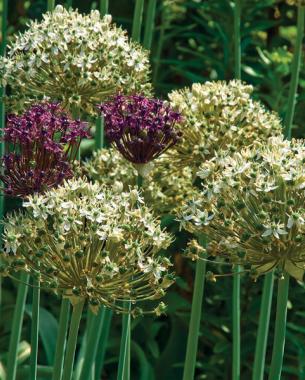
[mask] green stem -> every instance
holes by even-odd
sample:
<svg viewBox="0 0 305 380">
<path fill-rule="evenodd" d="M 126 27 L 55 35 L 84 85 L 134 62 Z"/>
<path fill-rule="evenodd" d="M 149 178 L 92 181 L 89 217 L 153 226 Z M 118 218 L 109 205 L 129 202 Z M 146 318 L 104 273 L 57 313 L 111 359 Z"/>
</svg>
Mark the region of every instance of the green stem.
<svg viewBox="0 0 305 380">
<path fill-rule="evenodd" d="M 104 321 L 105 313 L 105 308 L 100 308 L 98 315 L 94 316 L 93 317 L 87 340 L 86 348 L 84 358 L 81 374 L 79 380 L 85 380 L 89 379 L 92 372 L 92 368 L 96 357 L 99 340 L 101 334 Z"/>
<path fill-rule="evenodd" d="M 241 35 L 240 31 L 241 19 L 241 1 L 243 0 L 235 0 L 234 17 L 234 75 L 236 79 L 241 79 Z"/>
<path fill-rule="evenodd" d="M 134 12 L 133 22 L 132 29 L 132 33 L 131 35 L 133 40 L 140 43 L 141 35 L 142 20 L 143 16 L 144 0 L 136 0 L 136 2 Z"/>
<path fill-rule="evenodd" d="M 122 335 L 120 348 L 119 361 L 118 373 L 117 380 L 130 380 L 130 347 L 131 333 L 130 335 L 131 320 L 130 313 L 122 315 Z M 124 306 L 130 311 L 131 305 L 130 301 L 125 301 Z"/>
<path fill-rule="evenodd" d="M 104 146 L 104 120 L 103 116 L 101 116 L 97 118 L 96 123 L 96 127 L 95 142 L 95 146 L 97 150 L 103 148 Z"/>
<path fill-rule="evenodd" d="M 55 7 L 55 0 L 48 0 L 47 5 L 47 10 L 49 11 L 53 11 L 53 10 Z"/>
<path fill-rule="evenodd" d="M 97 358 L 96 362 L 95 375 L 95 380 L 100 380 L 103 369 L 105 356 L 106 352 L 107 344 L 110 332 L 110 329 L 112 317 L 112 310 L 105 307 L 103 307 L 104 313 L 103 324 L 101 334 L 99 339 L 98 340 L 98 346 L 96 358 Z"/>
<path fill-rule="evenodd" d="M 67 334 L 69 317 L 70 307 L 70 303 L 69 299 L 63 298 L 61 305 L 59 321 L 59 327 L 56 345 L 55 355 L 54 368 L 53 373 L 52 380 L 60 380 L 62 375 L 63 363 L 65 347 L 66 338 Z"/>
<path fill-rule="evenodd" d="M 39 327 L 39 315 L 40 293 L 40 284 L 39 280 L 35 279 L 34 278 L 33 283 L 34 287 L 33 288 L 32 312 L 31 337 L 31 350 L 30 365 L 30 369 L 29 380 L 36 380 L 37 376 L 37 363 L 38 349 Z"/>
<path fill-rule="evenodd" d="M 289 288 L 289 274 L 285 272 L 284 278 L 279 280 L 278 283 L 277 304 L 276 313 L 275 327 L 273 348 L 271 364 L 269 375 L 269 380 L 280 380 L 282 368 L 284 351 L 285 341 L 286 327 L 287 311 L 287 307 Z"/>
<path fill-rule="evenodd" d="M 100 0 L 100 12 L 102 16 L 108 13 L 109 9 L 109 0 Z"/>
<path fill-rule="evenodd" d="M 13 319 L 10 339 L 9 346 L 9 350 L 7 368 L 7 380 L 15 380 L 16 376 L 18 347 L 20 340 L 23 319 L 26 299 L 27 293 L 28 288 L 26 284 L 29 280 L 29 275 L 23 271 L 20 276 L 20 282 L 18 285 L 18 290 Z"/>
<path fill-rule="evenodd" d="M 73 308 L 70 326 L 69 335 L 67 343 L 66 353 L 63 374 L 63 380 L 71 380 L 73 372 L 73 368 L 75 353 L 77 342 L 78 332 L 84 304 L 83 300 L 73 306 Z"/>
<path fill-rule="evenodd" d="M 137 179 L 137 183 L 138 189 L 141 189 L 143 185 L 143 177 L 139 174 L 138 173 Z"/>
<path fill-rule="evenodd" d="M 233 317 L 233 349 L 232 370 L 232 380 L 240 380 L 240 277 L 239 273 L 241 270 L 239 265 L 234 266 L 233 287 L 233 297 L 232 301 Z"/>
<path fill-rule="evenodd" d="M 73 0 L 67 0 L 65 6 L 66 9 L 68 9 L 72 8 L 73 2 Z"/>
<path fill-rule="evenodd" d="M 205 279 L 206 269 L 206 261 L 198 259 L 196 263 L 196 269 L 195 278 L 190 321 L 188 337 L 187 344 L 186 355 L 184 367 L 183 380 L 187 380 L 194 379 L 199 335 L 200 329 L 200 323 L 202 311 L 202 305 L 204 290 Z M 205 240 L 203 236 L 199 236 L 199 243 L 203 246 L 205 245 Z"/>
<path fill-rule="evenodd" d="M 154 86 L 156 86 L 157 82 L 160 65 L 161 57 L 163 49 L 165 34 L 166 23 L 162 20 L 160 27 L 160 32 L 157 46 L 156 53 L 154 59 L 153 81 Z"/>
<path fill-rule="evenodd" d="M 263 290 L 260 311 L 259 322 L 257 336 L 256 344 L 254 365 L 252 379 L 255 380 L 264 380 L 264 369 L 266 352 L 268 332 L 269 328 L 272 300 L 274 280 L 274 276 L 273 272 L 269 272 L 271 273 L 266 274 L 264 280 Z"/>
<path fill-rule="evenodd" d="M 289 91 L 287 110 L 284 121 L 285 129 L 285 135 L 289 140 L 291 137 L 291 132 L 294 115 L 296 103 L 297 91 L 298 86 L 300 69 L 302 52 L 302 43 L 304 35 L 304 26 L 305 6 L 298 5 L 297 28 L 297 34 L 292 65 L 292 74 Z"/>
<path fill-rule="evenodd" d="M 147 11 L 146 19 L 144 36 L 143 43 L 144 48 L 150 50 L 151 48 L 153 36 L 155 19 L 156 7 L 156 0 L 149 0 Z"/>
</svg>

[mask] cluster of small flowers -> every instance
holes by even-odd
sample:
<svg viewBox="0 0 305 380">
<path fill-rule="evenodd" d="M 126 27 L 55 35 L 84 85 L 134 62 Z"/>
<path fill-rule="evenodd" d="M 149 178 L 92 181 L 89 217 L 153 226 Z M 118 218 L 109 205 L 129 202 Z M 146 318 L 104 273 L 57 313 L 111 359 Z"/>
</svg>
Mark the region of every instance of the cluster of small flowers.
<svg viewBox="0 0 305 380">
<path fill-rule="evenodd" d="M 13 43 L 8 48 L 7 57 L 0 57 L 0 77 L 2 85 L 10 85 L 13 96 L 8 97 L 15 110 L 24 109 L 24 105 L 33 102 L 33 98 L 38 99 L 47 98 L 53 100 L 60 101 L 65 108 L 72 109 L 76 108 L 92 114 L 96 114 L 96 104 L 110 95 L 120 92 L 136 93 L 137 92 L 150 94 L 149 73 L 150 73 L 148 55 L 138 44 L 129 41 L 125 31 L 111 24 L 111 16 L 107 15 L 102 18 L 97 10 L 93 10 L 90 14 L 84 15 L 72 10 L 67 10 L 59 4 L 53 12 L 44 15 L 42 22 L 32 21 L 25 32 L 18 35 Z"/>
<path fill-rule="evenodd" d="M 183 120 L 178 127 L 183 131 L 182 142 L 176 145 L 168 154 L 171 162 L 175 162 L 177 167 L 190 166 L 196 172 L 201 163 L 211 158 L 220 150 L 225 150 L 232 153 L 241 147 L 251 145 L 254 141 L 265 140 L 269 137 L 281 134 L 281 124 L 277 115 L 266 110 L 262 104 L 251 99 L 253 87 L 236 80 L 227 83 L 222 81 L 210 82 L 203 84 L 193 84 L 191 89 L 187 88 L 169 93 L 170 105 L 181 113 Z"/>
<path fill-rule="evenodd" d="M 33 193 L 42 192 L 49 188 L 57 186 L 66 178 L 72 177 L 72 170 L 69 162 L 74 160 L 82 138 L 89 136 L 87 123 L 84 123 L 79 120 L 72 120 L 61 108 L 58 104 L 52 103 L 41 103 L 43 104 L 34 105 L 21 116 L 13 114 L 8 115 L 6 126 L 4 130 L 4 139 L 8 152 L 4 156 L 2 160 L 3 168 L 3 172 L 0 177 L 5 186 L 4 190 L 5 194 L 23 198 Z"/>
<path fill-rule="evenodd" d="M 208 255 L 228 257 L 231 262 L 250 266 L 255 276 L 269 271 L 276 267 L 281 271 L 286 271 L 297 279 L 302 279 L 305 267 L 305 253 L 304 249 L 305 241 L 305 197 L 304 193 L 305 183 L 305 150 L 304 141 L 296 140 L 289 142 L 280 137 L 272 137 L 267 143 L 256 142 L 252 148 L 248 147 L 230 156 L 221 155 L 203 164 L 198 174 L 203 179 L 201 196 L 189 203 L 182 209 L 179 217 L 183 226 L 192 231 L 200 231 L 207 234 L 209 242 L 206 249 Z"/>
<path fill-rule="evenodd" d="M 176 144 L 181 137 L 182 133 L 174 128 L 176 123 L 181 121 L 181 117 L 179 113 L 173 111 L 168 104 L 159 99 L 150 99 L 141 95 L 131 95 L 129 96 L 117 95 L 112 100 L 101 105 L 100 109 L 105 118 L 105 133 L 109 142 L 114 144 L 121 154 L 129 161 L 140 167 L 149 163 L 153 160 L 157 158 L 168 149 Z M 144 171 L 141 175 L 146 176 Z"/>
<path fill-rule="evenodd" d="M 186 167 L 177 172 L 169 162 L 159 159 L 149 174 L 147 178 L 144 179 L 141 191 L 145 200 L 157 215 L 172 214 L 177 207 L 181 206 L 184 201 L 194 195 L 195 189 L 193 189 L 191 168 Z M 114 148 L 100 150 L 94 153 L 92 158 L 84 163 L 85 174 L 92 180 L 104 184 L 111 185 L 116 192 L 125 191 L 136 185 L 137 172 L 134 166 L 128 161 Z"/>
<path fill-rule="evenodd" d="M 133 303 L 141 301 L 158 299 L 164 295 L 166 289 L 173 281 L 173 277 L 168 271 L 170 264 L 169 259 L 157 254 L 161 249 L 166 249 L 173 239 L 169 234 L 161 230 L 159 222 L 143 204 L 143 200 L 136 189 L 127 192 L 113 193 L 110 188 L 79 179 L 66 181 L 63 185 L 44 194 L 31 196 L 23 205 L 26 209 L 26 213 L 18 212 L 8 217 L 5 222 L 4 243 L 6 253 L 2 257 L 6 264 L 5 273 L 23 269 L 33 275 L 39 273 L 41 286 L 52 290 L 76 302 L 80 298 L 88 300 L 90 305 L 95 308 L 102 304 L 120 312 L 127 312 L 123 305 L 123 300 L 129 300 Z"/>
</svg>

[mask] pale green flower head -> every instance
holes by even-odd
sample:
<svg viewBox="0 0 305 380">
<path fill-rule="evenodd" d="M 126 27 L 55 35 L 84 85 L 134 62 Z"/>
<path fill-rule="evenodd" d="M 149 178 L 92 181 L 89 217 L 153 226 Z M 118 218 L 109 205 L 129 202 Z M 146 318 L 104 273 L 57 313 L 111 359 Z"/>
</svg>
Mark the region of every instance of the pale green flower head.
<svg viewBox="0 0 305 380">
<path fill-rule="evenodd" d="M 73 302 L 77 302 L 81 299 L 88 301 L 90 306 L 96 310 L 101 304 L 120 312 L 127 312 L 123 301 L 129 301 L 137 306 L 134 310 L 135 314 L 140 312 L 139 302 L 158 299 L 164 295 L 167 288 L 173 281 L 173 276 L 169 273 L 170 261 L 158 253 L 172 242 L 172 236 L 161 230 L 159 222 L 145 205 L 136 188 L 126 192 L 116 193 L 109 188 L 98 184 L 93 184 L 83 179 L 67 181 L 61 186 L 42 195 L 31 196 L 23 205 L 24 210 L 8 217 L 4 223 L 4 234 L 3 239 L 5 252 L 2 258 L 7 266 L 5 273 L 10 274 L 19 269 L 40 277 L 41 288 L 47 288 L 68 298 Z"/>
<path fill-rule="evenodd" d="M 286 271 L 297 279 L 302 280 L 305 266 L 305 148 L 303 140 L 286 141 L 279 137 L 274 137 L 269 139 L 267 143 L 258 142 L 251 148 L 245 148 L 231 156 L 219 156 L 203 164 L 198 174 L 202 179 L 202 189 L 201 196 L 185 205 L 179 216 L 182 226 L 193 232 L 201 232 L 208 235 L 208 243 L 206 251 L 208 255 L 225 257 L 231 262 L 241 264 L 252 269 L 254 276 L 270 271 L 275 267 L 281 272 Z"/>
<path fill-rule="evenodd" d="M 10 100 L 15 109 L 23 109 L 27 103 L 37 99 L 45 98 L 61 101 L 64 107 L 70 110 L 76 109 L 91 114 L 96 114 L 96 105 L 106 100 L 109 96 L 120 92 L 128 94 L 137 93 L 151 94 L 151 87 L 149 83 L 150 69 L 148 57 L 148 52 L 144 51 L 139 44 L 129 41 L 125 31 L 111 23 L 111 16 L 107 15 L 102 18 L 98 10 L 93 10 L 87 15 L 80 14 L 77 10 L 67 10 L 59 4 L 53 12 L 44 14 L 42 22 L 32 21 L 25 32 L 16 36 L 15 40 L 8 48 L 7 58 L 0 57 L 0 77 L 2 85 L 9 85 L 12 90 L 12 96 Z"/>
<path fill-rule="evenodd" d="M 179 111 L 184 119 L 184 123 L 178 125 L 183 133 L 182 141 L 171 149 L 168 153 L 170 161 L 175 163 L 177 168 L 187 166 L 191 167 L 196 172 L 201 163 L 213 157 L 221 150 L 233 152 L 244 146 L 250 145 L 257 141 L 265 141 L 271 136 L 281 134 L 281 127 L 279 117 L 274 113 L 267 111 L 262 104 L 250 98 L 254 88 L 236 79 L 228 82 L 220 81 L 193 84 L 191 88 L 185 88 L 181 90 L 170 92 L 169 97 L 171 106 Z"/>
<path fill-rule="evenodd" d="M 157 215 L 161 215 L 171 213 L 189 197 L 194 194 L 191 171 L 188 167 L 184 168 L 178 173 L 169 162 L 158 159 L 148 176 L 143 179 L 143 183 L 141 191 L 146 202 L 153 210 Z M 103 149 L 93 153 L 93 158 L 84 163 L 86 174 L 91 180 L 112 186 L 113 190 L 119 192 L 126 191 L 131 186 L 135 186 L 137 178 L 137 171 L 133 164 L 125 159 L 115 148 Z"/>
</svg>

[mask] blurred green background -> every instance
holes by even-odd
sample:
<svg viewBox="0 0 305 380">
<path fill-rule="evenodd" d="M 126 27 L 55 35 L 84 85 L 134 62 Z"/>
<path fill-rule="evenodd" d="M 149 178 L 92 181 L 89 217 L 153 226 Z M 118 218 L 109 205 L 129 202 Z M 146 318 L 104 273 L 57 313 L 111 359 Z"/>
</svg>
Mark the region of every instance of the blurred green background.
<svg viewBox="0 0 305 380">
<path fill-rule="evenodd" d="M 225 80 L 233 78 L 233 2 L 228 0 L 158 0 L 153 46 L 151 54 L 152 78 L 157 95 L 165 98 L 167 93 L 173 89 L 209 80 Z M 284 115 L 287 100 L 293 44 L 296 31 L 296 8 L 287 5 L 285 1 L 265 0 L 244 0 L 242 14 L 242 78 L 255 86 L 255 97 L 263 101 L 270 108 Z M 184 258 L 181 254 L 189 237 L 187 233 L 179 231 L 173 217 L 168 217 L 163 222 L 171 232 L 176 233 L 176 240 L 169 253 L 173 258 L 178 279 L 177 284 L 171 288 L 166 298 L 169 306 L 167 316 L 156 318 L 135 319 L 132 323 L 132 380 L 173 380 L 181 378 L 185 351 L 194 276 L 194 264 Z M 231 378 L 231 299 L 232 277 L 226 277 L 214 283 L 207 283 L 203 309 L 196 379 L 226 380 Z M 303 284 L 292 281 L 289 298 L 288 323 L 283 380 L 305 379 L 305 295 Z M 242 318 L 242 379 L 250 378 L 254 352 L 262 284 L 262 278 L 255 282 L 245 276 L 242 280 L 241 314 Z M 52 296 L 44 293 L 41 306 L 40 347 L 39 358 L 41 379 L 50 378 L 50 371 L 44 367 L 52 364 L 55 346 L 59 300 Z M 29 19 L 40 19 L 46 10 L 46 0 L 9 0 L 9 40 L 15 32 L 24 30 Z M 5 280 L 2 297 L 3 307 L 0 319 L 0 361 L 5 360 L 16 293 L 16 284 L 9 280 Z M 120 339 L 120 318 L 115 315 L 112 326 L 103 379 L 115 379 Z M 304 137 L 305 125 L 305 73 L 303 56 L 298 101 L 293 129 L 293 137 Z M 110 0 L 110 11 L 116 23 L 130 30 L 134 3 L 130 0 Z M 30 311 L 23 326 L 22 343 L 20 350 L 20 362 L 19 379 L 25 379 L 28 367 L 30 331 Z M 85 12 L 97 7 L 97 1 L 73 0 L 73 7 Z M 272 323 L 268 342 L 267 363 L 270 364 L 273 327 Z M 31 309 L 31 298 L 29 294 L 27 310 Z M 222 268 L 210 267 L 211 271 L 218 272 Z"/>
</svg>

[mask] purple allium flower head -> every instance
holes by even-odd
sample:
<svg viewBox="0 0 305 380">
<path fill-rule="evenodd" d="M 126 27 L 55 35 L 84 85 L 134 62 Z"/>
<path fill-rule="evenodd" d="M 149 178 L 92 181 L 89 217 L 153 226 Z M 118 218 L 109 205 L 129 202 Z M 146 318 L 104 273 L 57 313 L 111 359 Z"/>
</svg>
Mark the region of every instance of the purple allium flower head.
<svg viewBox="0 0 305 380">
<path fill-rule="evenodd" d="M 82 137 L 88 137 L 88 130 L 87 123 L 84 123 L 79 120 L 73 120 L 55 103 L 43 103 L 34 105 L 23 114 L 21 116 L 13 114 L 7 116 L 7 121 L 3 139 L 5 141 L 7 151 L 2 160 L 2 171 L 0 178 L 5 185 L 4 192 L 8 195 L 24 198 L 31 194 L 44 191 L 58 185 L 65 179 L 72 177 L 72 169 L 69 162 L 75 159 Z"/>
<path fill-rule="evenodd" d="M 139 95 L 133 95 L 127 96 L 121 95 L 117 95 L 110 101 L 103 104 L 99 107 L 105 119 L 105 133 L 110 143 L 114 144 L 120 152 L 126 159 L 135 164 L 145 164 L 160 156 L 165 151 L 176 143 L 181 138 L 181 133 L 175 129 L 175 123 L 181 120 L 180 114 L 171 109 L 166 103 L 158 99 L 152 99 Z"/>
</svg>

